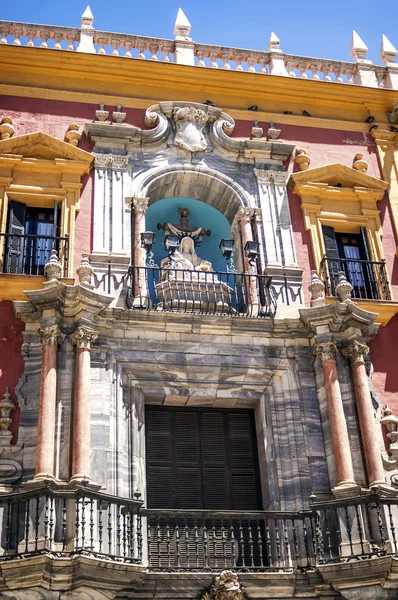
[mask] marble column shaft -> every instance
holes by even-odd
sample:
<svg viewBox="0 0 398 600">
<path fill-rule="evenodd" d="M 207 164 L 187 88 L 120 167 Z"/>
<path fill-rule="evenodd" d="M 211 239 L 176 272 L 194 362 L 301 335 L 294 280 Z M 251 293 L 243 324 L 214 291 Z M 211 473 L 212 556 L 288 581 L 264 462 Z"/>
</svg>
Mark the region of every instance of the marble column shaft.
<svg viewBox="0 0 398 600">
<path fill-rule="evenodd" d="M 343 350 L 343 355 L 350 359 L 351 363 L 359 422 L 366 466 L 369 486 L 379 485 L 385 483 L 385 476 L 375 423 L 373 407 L 368 382 L 365 365 L 365 358 L 369 352 L 368 346 L 356 340 Z"/>
<path fill-rule="evenodd" d="M 245 249 L 246 243 L 249 241 L 253 241 L 252 219 L 256 214 L 256 209 L 252 208 L 240 208 L 236 215 L 236 219 L 239 223 L 240 227 L 243 256 L 244 271 L 247 273 L 253 272 L 253 268 L 246 254 Z M 257 277 L 247 277 L 246 282 L 247 300 L 249 305 L 259 307 L 259 299 L 257 287 Z M 255 273 L 257 274 L 257 269 L 255 269 Z"/>
<path fill-rule="evenodd" d="M 60 331 L 57 325 L 39 329 L 38 332 L 42 345 L 42 360 L 38 417 L 38 424 L 36 457 L 35 478 L 51 477 L 55 477 L 54 469 L 55 449 L 55 425 L 57 378 L 57 346 L 63 342 L 64 336 Z"/>
<path fill-rule="evenodd" d="M 74 400 L 73 429 L 72 458 L 72 479 L 90 479 L 90 456 L 91 444 L 90 440 L 91 422 L 91 344 L 97 339 L 98 333 L 85 327 L 79 327 L 70 337 L 71 342 L 76 345 L 75 393 Z"/>
<path fill-rule="evenodd" d="M 317 356 L 321 359 L 323 368 L 325 388 L 328 410 L 330 427 L 337 478 L 337 487 L 347 485 L 355 485 L 354 476 L 354 472 L 351 453 L 347 426 L 342 399 L 336 364 L 336 355 L 337 349 L 334 342 L 326 342 L 328 343 L 319 344 L 316 349 Z"/>
<path fill-rule="evenodd" d="M 148 204 L 149 198 L 133 198 L 132 205 L 134 212 L 134 267 L 145 267 L 146 261 L 146 253 L 145 249 L 141 247 L 141 235 L 146 229 L 146 222 L 145 217 Z M 134 275 L 134 296 L 146 296 L 146 279 L 144 271 L 136 268 Z M 144 288 L 139 282 L 144 281 Z"/>
</svg>

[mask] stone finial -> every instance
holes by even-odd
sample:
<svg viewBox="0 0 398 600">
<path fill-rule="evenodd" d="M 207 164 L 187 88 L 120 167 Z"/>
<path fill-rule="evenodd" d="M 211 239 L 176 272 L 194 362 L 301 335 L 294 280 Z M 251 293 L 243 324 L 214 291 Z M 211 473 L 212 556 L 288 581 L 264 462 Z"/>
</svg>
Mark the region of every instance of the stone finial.
<svg viewBox="0 0 398 600">
<path fill-rule="evenodd" d="M 387 404 L 383 412 L 383 417 L 381 420 L 381 424 L 385 426 L 386 430 L 386 435 L 390 442 L 389 446 L 389 450 L 391 455 L 394 459 L 398 459 L 398 418 L 392 414 L 392 411 Z"/>
<path fill-rule="evenodd" d="M 100 121 L 106 121 L 109 116 L 109 111 L 104 110 L 104 104 L 100 104 L 100 109 L 95 111 L 95 115 L 97 120 Z"/>
<path fill-rule="evenodd" d="M 264 132 L 263 128 L 259 127 L 258 126 L 253 126 L 251 130 L 251 134 L 253 138 L 261 138 Z"/>
<path fill-rule="evenodd" d="M 382 37 L 380 53 L 380 59 L 386 64 L 396 63 L 395 62 L 398 52 L 393 45 L 383 33 Z"/>
<path fill-rule="evenodd" d="M 93 286 L 91 284 L 91 280 L 93 273 L 94 275 L 94 270 L 89 261 L 89 257 L 88 253 L 83 253 L 81 259 L 81 264 L 77 267 L 76 272 L 78 276 L 80 285 L 91 288 L 92 290 Z"/>
<path fill-rule="evenodd" d="M 174 36 L 188 38 L 190 34 L 191 29 L 191 25 L 186 16 L 181 8 L 179 8 L 178 11 L 174 27 Z"/>
<path fill-rule="evenodd" d="M 14 420 L 11 417 L 11 413 L 15 410 L 16 406 L 11 399 L 11 395 L 7 386 L 5 393 L 0 401 L 0 447 L 10 444 L 13 436 L 12 432 L 8 430 Z"/>
<path fill-rule="evenodd" d="M 93 14 L 91 10 L 89 5 L 88 5 L 85 10 L 81 18 L 81 26 L 84 27 L 93 27 L 93 23 L 94 19 Z"/>
<path fill-rule="evenodd" d="M 268 50 L 273 52 L 278 51 L 276 52 L 281 52 L 280 44 L 280 40 L 273 31 L 271 33 L 268 46 Z"/>
<path fill-rule="evenodd" d="M 325 289 L 324 284 L 319 278 L 317 274 L 316 270 L 311 270 L 311 281 L 308 288 L 311 294 L 311 306 L 316 307 L 325 306 Z"/>
<path fill-rule="evenodd" d="M 368 163 L 364 160 L 363 159 L 363 154 L 361 153 L 357 153 L 354 158 L 353 164 L 353 168 L 363 173 L 366 173 L 368 169 Z"/>
<path fill-rule="evenodd" d="M 123 123 L 126 117 L 126 113 L 121 111 L 121 107 L 119 104 L 116 108 L 116 111 L 113 111 L 112 115 L 113 121 L 120 124 L 121 123 Z"/>
<path fill-rule="evenodd" d="M 294 161 L 299 167 L 300 171 L 304 171 L 308 169 L 310 165 L 311 161 L 310 157 L 307 154 L 307 150 L 302 148 L 297 148 L 295 157 Z"/>
<path fill-rule="evenodd" d="M 360 61 L 365 60 L 368 49 L 366 45 L 354 29 L 352 34 L 351 51 L 351 55 L 356 61 Z"/>
<path fill-rule="evenodd" d="M 352 285 L 347 281 L 345 274 L 342 270 L 338 274 L 338 282 L 336 286 L 336 292 L 342 302 L 344 302 L 351 299 L 351 293 L 353 289 Z"/>
<path fill-rule="evenodd" d="M 60 278 L 62 273 L 62 266 L 58 258 L 57 251 L 53 248 L 51 251 L 49 260 L 44 267 L 44 271 L 46 275 L 49 280 L 48 283 L 55 284 L 59 283 Z"/>
<path fill-rule="evenodd" d="M 65 134 L 66 139 L 71 145 L 76 147 L 78 144 L 83 134 L 78 131 L 79 127 L 77 124 L 73 123 L 69 125 L 68 129 Z"/>
<path fill-rule="evenodd" d="M 12 126 L 13 121 L 11 117 L 6 115 L 4 115 L 1 120 L 0 127 L 0 138 L 1 140 L 5 140 L 11 138 L 14 134 L 15 133 L 15 129 L 13 125 Z"/>
<path fill-rule="evenodd" d="M 275 124 L 274 122 L 270 122 L 270 126 L 267 131 L 267 134 L 268 140 L 277 140 L 279 137 L 281 133 L 281 130 L 276 128 L 275 129 Z"/>
</svg>

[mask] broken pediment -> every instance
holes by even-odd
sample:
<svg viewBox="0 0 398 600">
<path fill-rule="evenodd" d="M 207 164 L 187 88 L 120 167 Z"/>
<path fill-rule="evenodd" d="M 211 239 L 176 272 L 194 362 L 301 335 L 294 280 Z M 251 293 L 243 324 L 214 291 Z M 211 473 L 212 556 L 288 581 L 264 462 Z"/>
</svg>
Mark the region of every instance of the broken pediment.
<svg viewBox="0 0 398 600">
<path fill-rule="evenodd" d="M 333 188 L 336 192 L 345 190 L 368 190 L 380 195 L 380 200 L 388 186 L 388 184 L 382 180 L 378 179 L 356 169 L 344 165 L 340 163 L 334 163 L 328 165 L 291 174 L 288 184 L 291 191 L 300 195 L 306 191 L 308 192 L 311 188 L 320 192 Z"/>
<path fill-rule="evenodd" d="M 0 141 L 0 158 L 6 155 L 21 159 L 28 158 L 47 160 L 53 161 L 57 159 L 62 159 L 68 161 L 77 161 L 91 166 L 93 159 L 92 154 L 69 144 L 45 133 L 41 132 L 37 132 L 14 137 Z"/>
</svg>

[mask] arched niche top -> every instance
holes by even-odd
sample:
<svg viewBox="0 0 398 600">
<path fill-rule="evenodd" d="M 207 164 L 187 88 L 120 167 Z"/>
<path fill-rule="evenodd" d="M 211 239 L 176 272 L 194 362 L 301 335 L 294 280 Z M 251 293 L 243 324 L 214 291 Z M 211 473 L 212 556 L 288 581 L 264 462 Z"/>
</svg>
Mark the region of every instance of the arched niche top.
<svg viewBox="0 0 398 600">
<path fill-rule="evenodd" d="M 137 176 L 133 181 L 132 197 L 148 197 L 150 205 L 159 200 L 172 197 L 187 197 L 205 202 L 220 211 L 228 220 L 232 224 L 235 215 L 239 208 L 254 206 L 254 201 L 251 195 L 229 177 L 217 171 L 207 167 L 190 165 L 173 165 L 164 167 L 151 169 Z"/>
</svg>

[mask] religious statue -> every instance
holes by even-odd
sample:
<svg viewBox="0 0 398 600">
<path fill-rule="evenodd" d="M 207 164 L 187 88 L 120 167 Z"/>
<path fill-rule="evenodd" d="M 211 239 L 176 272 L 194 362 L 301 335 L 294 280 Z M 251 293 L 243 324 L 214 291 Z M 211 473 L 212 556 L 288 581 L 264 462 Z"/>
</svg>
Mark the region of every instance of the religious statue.
<svg viewBox="0 0 398 600">
<path fill-rule="evenodd" d="M 210 261 L 199 258 L 195 250 L 193 238 L 185 237 L 180 242 L 179 247 L 169 259 L 169 257 L 162 260 L 161 265 L 161 269 L 171 269 L 200 272 L 213 271 L 213 267 Z M 163 272 L 162 277 L 164 279 L 169 276 L 167 272 Z"/>
<path fill-rule="evenodd" d="M 211 236 L 211 230 L 207 230 L 201 227 L 198 228 L 192 227 L 188 224 L 188 216 L 190 212 L 187 208 L 177 208 L 180 215 L 180 225 L 174 225 L 170 223 L 163 223 L 165 224 L 158 223 L 157 228 L 158 230 L 163 229 L 166 234 L 171 234 L 177 236 L 178 238 L 189 237 L 195 240 L 196 244 L 200 244 L 204 235 Z"/>
</svg>

